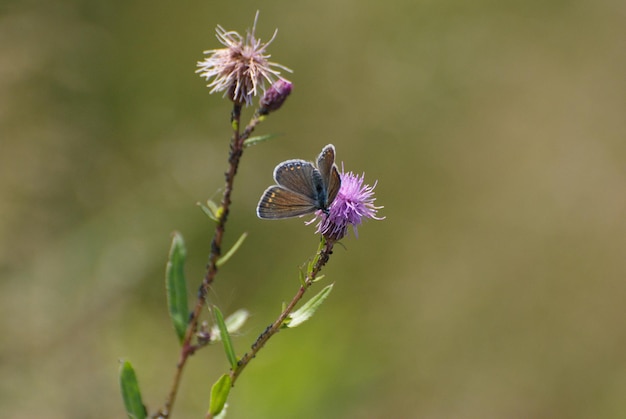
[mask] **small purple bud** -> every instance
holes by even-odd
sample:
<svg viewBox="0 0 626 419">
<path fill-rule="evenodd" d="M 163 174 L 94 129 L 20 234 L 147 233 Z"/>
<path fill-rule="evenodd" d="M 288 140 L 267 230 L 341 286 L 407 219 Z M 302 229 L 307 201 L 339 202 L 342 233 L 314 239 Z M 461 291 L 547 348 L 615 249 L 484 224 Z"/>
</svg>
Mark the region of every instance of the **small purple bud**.
<svg viewBox="0 0 626 419">
<path fill-rule="evenodd" d="M 265 93 L 260 102 L 260 115 L 266 115 L 277 110 L 281 107 L 291 92 L 293 85 L 292 83 L 284 79 L 278 79 Z"/>
</svg>

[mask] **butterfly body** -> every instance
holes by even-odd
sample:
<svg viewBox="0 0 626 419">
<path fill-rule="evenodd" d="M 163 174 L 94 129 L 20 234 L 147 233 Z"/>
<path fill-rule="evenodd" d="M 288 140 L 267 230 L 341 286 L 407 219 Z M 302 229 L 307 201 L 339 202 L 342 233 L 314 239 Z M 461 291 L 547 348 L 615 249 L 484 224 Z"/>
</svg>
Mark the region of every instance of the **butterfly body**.
<svg viewBox="0 0 626 419">
<path fill-rule="evenodd" d="M 279 219 L 300 216 L 320 210 L 328 214 L 328 209 L 337 195 L 341 184 L 339 173 L 335 162 L 335 150 L 333 145 L 329 144 L 322 151 L 317 159 L 317 165 L 307 161 L 297 159 L 284 161 L 275 167 L 273 175 L 276 184 L 266 189 L 257 206 L 257 214 L 260 219 Z"/>
</svg>

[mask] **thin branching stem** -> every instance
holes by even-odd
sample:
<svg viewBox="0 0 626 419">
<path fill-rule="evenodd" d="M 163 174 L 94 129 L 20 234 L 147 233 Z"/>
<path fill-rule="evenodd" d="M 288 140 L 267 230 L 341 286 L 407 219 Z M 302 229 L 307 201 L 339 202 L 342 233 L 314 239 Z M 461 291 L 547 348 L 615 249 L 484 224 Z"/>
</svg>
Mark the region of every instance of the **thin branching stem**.
<svg viewBox="0 0 626 419">
<path fill-rule="evenodd" d="M 168 397 L 163 407 L 152 416 L 156 418 L 168 418 L 175 402 L 184 367 L 190 355 L 204 345 L 192 345 L 192 339 L 197 331 L 199 319 L 206 302 L 206 297 L 218 271 L 217 262 L 221 254 L 221 248 L 231 204 L 231 198 L 235 178 L 244 149 L 244 142 L 252 133 L 258 124 L 265 119 L 256 112 L 242 133 L 240 129 L 242 103 L 235 103 L 231 115 L 231 125 L 233 129 L 233 135 L 230 142 L 229 167 L 225 175 L 225 186 L 221 204 L 221 210 L 211 243 L 211 248 L 205 276 L 199 289 L 196 303 L 187 327 L 175 373 Z"/>
<path fill-rule="evenodd" d="M 312 267 L 308 271 L 304 282 L 300 287 L 290 302 L 272 324 L 268 326 L 264 332 L 258 337 L 251 347 L 251 351 L 245 354 L 238 362 L 237 367 L 230 372 L 231 380 L 233 387 L 238 377 L 244 369 L 263 347 L 271 337 L 279 331 L 287 318 L 292 312 L 297 304 L 302 298 L 306 292 L 314 282 L 315 279 L 328 261 L 334 245 L 334 241 L 322 238 L 319 250 L 317 254 Z"/>
</svg>

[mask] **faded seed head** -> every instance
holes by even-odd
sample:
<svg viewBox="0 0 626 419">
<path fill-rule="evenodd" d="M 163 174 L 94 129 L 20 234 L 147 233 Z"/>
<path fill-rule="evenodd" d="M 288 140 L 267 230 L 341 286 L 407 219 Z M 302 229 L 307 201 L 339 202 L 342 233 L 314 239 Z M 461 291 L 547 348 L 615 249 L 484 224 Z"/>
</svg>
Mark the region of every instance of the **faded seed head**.
<svg viewBox="0 0 626 419">
<path fill-rule="evenodd" d="M 291 73 L 290 69 L 279 64 L 269 61 L 270 55 L 265 52 L 267 48 L 275 38 L 277 30 L 269 41 L 265 44 L 255 37 L 255 32 L 258 15 L 257 10 L 252 30 L 247 31 L 245 38 L 235 31 L 227 31 L 218 24 L 215 35 L 225 48 L 203 51 L 208 57 L 196 64 L 199 68 L 195 71 L 209 82 L 210 93 L 222 92 L 236 103 L 251 105 L 253 97 L 265 92 L 265 83 L 273 84 L 280 74 L 279 68 Z"/>
</svg>

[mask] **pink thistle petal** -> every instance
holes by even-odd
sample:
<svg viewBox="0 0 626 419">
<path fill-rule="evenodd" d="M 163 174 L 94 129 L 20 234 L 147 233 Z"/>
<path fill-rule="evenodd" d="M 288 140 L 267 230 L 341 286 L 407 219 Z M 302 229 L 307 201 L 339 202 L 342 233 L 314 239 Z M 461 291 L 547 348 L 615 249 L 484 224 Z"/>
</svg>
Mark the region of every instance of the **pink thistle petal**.
<svg viewBox="0 0 626 419">
<path fill-rule="evenodd" d="M 375 206 L 374 189 L 378 182 L 371 186 L 364 183 L 364 173 L 360 176 L 356 175 L 351 172 L 341 172 L 341 186 L 339 192 L 330 207 L 327 215 L 321 211 L 317 211 L 315 219 L 319 219 L 316 232 L 322 234 L 326 237 L 331 239 L 338 240 L 346 236 L 348 231 L 348 226 L 352 225 L 355 236 L 358 237 L 358 227 L 365 219 L 369 218 L 377 220 L 382 220 L 386 217 L 378 217 L 377 212 L 383 206 Z"/>
</svg>

